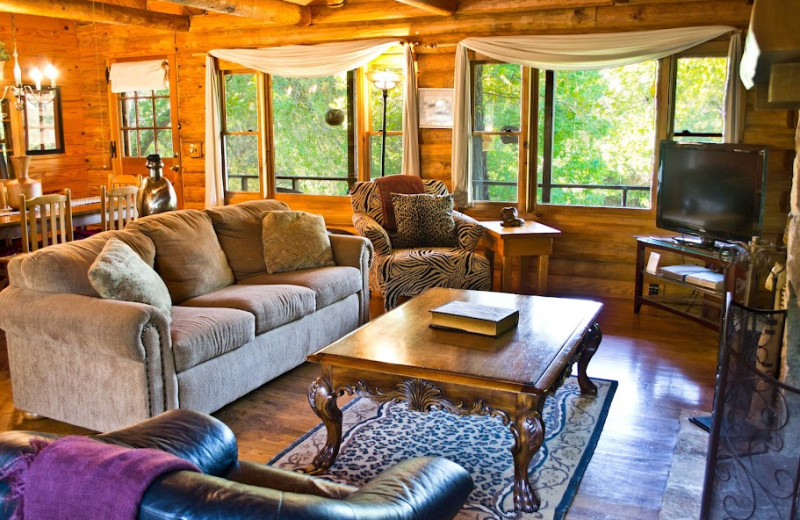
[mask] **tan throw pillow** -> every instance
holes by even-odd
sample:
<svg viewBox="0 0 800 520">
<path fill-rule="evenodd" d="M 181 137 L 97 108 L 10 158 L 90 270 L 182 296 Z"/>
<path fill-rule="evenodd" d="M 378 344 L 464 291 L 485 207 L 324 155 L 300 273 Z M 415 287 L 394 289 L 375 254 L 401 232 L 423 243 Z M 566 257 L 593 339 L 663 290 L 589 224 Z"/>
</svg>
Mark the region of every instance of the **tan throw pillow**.
<svg viewBox="0 0 800 520">
<path fill-rule="evenodd" d="M 426 194 L 404 195 L 393 193 L 392 198 L 397 224 L 397 235 L 393 238 L 394 246 L 399 248 L 410 247 L 455 247 L 457 242 L 453 212 L 453 195 L 436 195 Z"/>
<path fill-rule="evenodd" d="M 91 266 L 88 273 L 90 283 L 102 298 L 142 303 L 154 306 L 169 313 L 171 306 L 171 298 L 166 285 L 156 272 L 129 246 L 119 239 L 113 237 L 106 242 L 104 247 Z"/>
<path fill-rule="evenodd" d="M 276 273 L 318 267 L 335 265 L 330 240 L 327 233 L 323 216 L 297 211 L 266 212 L 262 222 L 262 242 L 267 273 Z"/>
</svg>

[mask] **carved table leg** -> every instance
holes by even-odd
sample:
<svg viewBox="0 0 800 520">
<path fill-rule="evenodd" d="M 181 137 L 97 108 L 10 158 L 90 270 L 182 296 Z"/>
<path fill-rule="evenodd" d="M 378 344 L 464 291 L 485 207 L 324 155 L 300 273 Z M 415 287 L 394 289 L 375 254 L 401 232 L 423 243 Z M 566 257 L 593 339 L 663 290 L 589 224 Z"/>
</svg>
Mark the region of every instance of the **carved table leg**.
<svg viewBox="0 0 800 520">
<path fill-rule="evenodd" d="M 342 413 L 336 402 L 337 396 L 333 391 L 329 381 L 323 377 L 319 377 L 311 385 L 308 392 L 309 403 L 316 414 L 322 421 L 327 431 L 326 443 L 312 461 L 311 465 L 303 469 L 305 473 L 313 475 L 321 473 L 328 469 L 334 462 L 338 454 L 342 438 Z"/>
<path fill-rule="evenodd" d="M 583 342 L 583 347 L 578 362 L 578 381 L 582 394 L 593 395 L 597 395 L 597 387 L 591 381 L 586 374 L 587 367 L 590 361 L 597 350 L 602 339 L 602 333 L 599 324 L 595 323 L 590 328 Z"/>
<path fill-rule="evenodd" d="M 536 495 L 530 483 L 528 473 L 528 467 L 533 456 L 540 448 L 543 442 L 545 432 L 545 428 L 539 411 L 533 410 L 518 416 L 511 426 L 511 430 L 515 441 L 511 450 L 513 455 L 514 463 L 514 485 L 513 492 L 515 509 L 519 511 L 528 512 L 538 511 L 540 504 L 540 500 Z"/>
</svg>

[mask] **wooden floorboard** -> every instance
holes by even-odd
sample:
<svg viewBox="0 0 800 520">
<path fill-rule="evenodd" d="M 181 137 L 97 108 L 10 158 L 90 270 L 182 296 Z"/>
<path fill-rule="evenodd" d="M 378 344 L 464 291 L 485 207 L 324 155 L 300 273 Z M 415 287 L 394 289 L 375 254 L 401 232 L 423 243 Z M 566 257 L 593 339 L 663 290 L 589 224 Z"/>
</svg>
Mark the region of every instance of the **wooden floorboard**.
<svg viewBox="0 0 800 520">
<path fill-rule="evenodd" d="M 590 377 L 618 380 L 619 384 L 604 430 L 567 517 L 572 520 L 585 519 L 644 520 L 657 518 L 679 426 L 678 417 L 682 409 L 711 410 L 717 349 L 717 332 L 662 311 L 644 307 L 639 315 L 633 314 L 633 303 L 628 300 L 606 300 L 600 319 L 604 339 L 588 370 Z M 318 373 L 316 365 L 304 364 L 217 412 L 216 416 L 228 424 L 238 437 L 241 459 L 266 462 L 318 422 L 306 401 L 306 389 Z M 26 421 L 13 406 L 5 348 L 1 348 L 4 356 L 0 360 L 0 430 L 27 429 L 65 433 L 82 433 L 86 431 L 52 420 Z M 373 305 L 373 315 L 380 306 Z"/>
</svg>

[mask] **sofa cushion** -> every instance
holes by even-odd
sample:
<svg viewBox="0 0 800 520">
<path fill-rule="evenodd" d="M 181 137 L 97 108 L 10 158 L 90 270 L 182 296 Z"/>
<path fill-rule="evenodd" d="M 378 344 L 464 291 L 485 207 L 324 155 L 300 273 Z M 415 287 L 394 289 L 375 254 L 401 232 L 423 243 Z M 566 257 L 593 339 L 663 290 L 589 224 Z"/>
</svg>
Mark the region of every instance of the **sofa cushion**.
<svg viewBox="0 0 800 520">
<path fill-rule="evenodd" d="M 129 246 L 113 236 L 106 244 L 91 266 L 88 274 L 90 282 L 102 298 L 142 303 L 154 306 L 168 312 L 171 306 L 171 299 L 168 289 L 157 273 Z"/>
<path fill-rule="evenodd" d="M 263 252 L 267 273 L 274 273 L 326 266 L 335 265 L 333 254 L 323 217 L 319 215 L 299 212 L 274 212 L 266 213 L 263 219 L 262 236 Z"/>
<path fill-rule="evenodd" d="M 227 308 L 213 308 L 174 306 L 172 309 L 173 319 L 170 331 L 173 348 L 176 370 L 181 372 L 235 349 L 255 339 L 255 318 L 253 314 L 242 310 Z"/>
<path fill-rule="evenodd" d="M 397 223 L 397 232 L 395 247 L 455 247 L 456 243 L 455 222 L 453 216 L 453 195 L 437 195 L 423 194 L 407 195 L 392 193 L 392 197 Z"/>
<path fill-rule="evenodd" d="M 392 175 L 387 177 L 378 177 L 374 181 L 380 192 L 381 196 L 383 216 L 383 227 L 388 231 L 397 231 L 397 226 L 393 203 L 391 193 L 406 194 L 421 194 L 426 192 L 421 178 L 413 175 Z"/>
<path fill-rule="evenodd" d="M 115 237 L 130 246 L 148 266 L 154 266 L 155 248 L 151 240 L 143 234 L 129 231 L 109 231 L 100 233 L 86 239 L 62 244 L 53 245 L 25 255 L 19 255 L 11 260 L 13 267 L 9 266 L 10 283 L 15 286 L 51 293 L 70 293 L 98 297 L 99 295 L 90 283 L 88 275 L 90 267 L 111 237 Z"/>
<path fill-rule="evenodd" d="M 210 208 L 205 210 L 211 219 L 220 244 L 237 281 L 241 279 L 266 271 L 262 244 L 262 222 L 264 215 L 267 211 L 288 211 L 289 207 L 285 203 L 275 200 L 255 200 L 232 205 L 215 208 Z"/>
<path fill-rule="evenodd" d="M 362 287 L 362 276 L 360 271 L 354 267 L 344 266 L 330 266 L 280 273 L 263 273 L 239 281 L 239 285 L 265 285 L 286 284 L 306 287 L 313 290 L 316 296 L 316 309 L 320 309 L 345 298 L 350 295 L 358 293 Z"/>
<path fill-rule="evenodd" d="M 232 284 L 234 277 L 216 235 L 210 218 L 204 211 L 190 210 L 173 211 L 144 217 L 130 223 L 128 229 L 142 232 L 152 240 L 156 248 L 155 267 L 169 289 L 173 303 L 179 303 L 187 299 L 212 292 Z"/>
<path fill-rule="evenodd" d="M 286 285 L 232 285 L 208 294 L 189 299 L 183 302 L 182 306 L 201 307 L 220 307 L 244 310 L 255 316 L 255 334 L 261 334 L 282 325 L 296 320 L 314 312 L 316 308 L 315 295 L 314 291 L 305 287 Z"/>
</svg>

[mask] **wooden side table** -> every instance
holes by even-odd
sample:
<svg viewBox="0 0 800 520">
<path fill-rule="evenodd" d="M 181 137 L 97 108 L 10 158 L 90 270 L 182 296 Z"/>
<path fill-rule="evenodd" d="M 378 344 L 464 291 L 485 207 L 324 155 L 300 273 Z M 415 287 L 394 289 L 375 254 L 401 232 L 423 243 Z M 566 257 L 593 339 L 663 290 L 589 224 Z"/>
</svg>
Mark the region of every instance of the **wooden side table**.
<svg viewBox="0 0 800 520">
<path fill-rule="evenodd" d="M 527 293 L 526 275 L 530 267 L 530 256 L 538 256 L 538 289 L 537 294 L 544 296 L 547 292 L 547 280 L 549 260 L 549 256 L 552 252 L 553 238 L 562 233 L 556 229 L 530 220 L 518 227 L 503 227 L 500 221 L 480 221 L 486 231 L 484 235 L 487 254 L 494 267 L 494 256 L 498 255 L 501 268 L 501 292 L 511 292 L 511 274 L 512 259 L 519 256 L 521 260 L 521 271 L 519 292 L 523 294 Z"/>
</svg>

